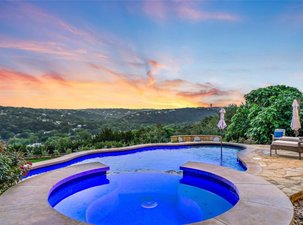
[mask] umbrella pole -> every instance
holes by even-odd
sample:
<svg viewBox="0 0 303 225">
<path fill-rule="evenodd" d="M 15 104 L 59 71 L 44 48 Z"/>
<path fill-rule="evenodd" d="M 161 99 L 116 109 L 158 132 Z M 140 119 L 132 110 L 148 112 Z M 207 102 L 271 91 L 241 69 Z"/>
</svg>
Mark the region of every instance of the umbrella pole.
<svg viewBox="0 0 303 225">
<path fill-rule="evenodd" d="M 220 160 L 221 158 L 220 163 L 221 167 L 222 165 L 223 160 L 223 156 L 222 143 L 222 129 L 221 132 L 221 138 L 220 136 L 221 144 L 221 153 L 220 151 L 221 155 L 220 153 Z"/>
</svg>

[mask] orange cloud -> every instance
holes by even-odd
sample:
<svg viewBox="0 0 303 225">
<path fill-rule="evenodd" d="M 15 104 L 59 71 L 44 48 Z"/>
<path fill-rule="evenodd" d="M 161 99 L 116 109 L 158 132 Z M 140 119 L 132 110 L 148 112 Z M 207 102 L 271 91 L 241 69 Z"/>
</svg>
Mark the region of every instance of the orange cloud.
<svg viewBox="0 0 303 225">
<path fill-rule="evenodd" d="M 228 99 L 233 99 L 234 92 L 228 91 L 223 91 L 211 86 L 211 84 L 197 84 L 188 82 L 184 80 L 170 80 L 162 82 L 155 82 L 154 86 L 150 86 L 147 80 L 138 78 L 134 79 L 128 76 L 112 71 L 107 71 L 119 76 L 113 80 L 103 81 L 75 80 L 65 79 L 62 75 L 54 73 L 49 73 L 38 77 L 11 70 L 1 69 L 0 74 L 1 84 L 5 83 L 8 88 L 0 90 L 1 95 L 5 93 L 6 98 L 0 98 L 0 105 L 9 105 L 18 106 L 56 108 L 90 108 L 94 107 L 111 108 L 171 108 L 207 106 L 211 103 L 215 105 L 220 105 L 234 102 L 229 102 Z M 182 88 L 189 87 L 197 88 L 198 86 L 208 88 L 199 92 L 182 91 Z M 221 98 L 219 101 L 215 98 Z"/>
</svg>

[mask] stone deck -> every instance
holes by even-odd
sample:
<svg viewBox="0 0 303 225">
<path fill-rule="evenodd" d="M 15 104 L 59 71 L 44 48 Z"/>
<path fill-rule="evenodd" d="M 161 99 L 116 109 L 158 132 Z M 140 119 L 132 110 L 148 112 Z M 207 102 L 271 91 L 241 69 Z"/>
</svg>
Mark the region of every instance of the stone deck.
<svg viewBox="0 0 303 225">
<path fill-rule="evenodd" d="M 51 188 L 57 183 L 63 179 L 74 174 L 93 169 L 105 167 L 105 165 L 98 163 L 91 163 L 89 164 L 83 164 L 57 170 L 34 177 L 21 182 L 8 190 L 0 196 L 0 225 L 80 225 L 85 224 L 67 217 L 59 213 L 50 206 L 48 202 L 48 194 Z"/>
<path fill-rule="evenodd" d="M 252 149 L 246 156 L 254 163 L 260 167 L 260 170 L 257 172 L 255 174 L 263 178 L 276 186 L 286 194 L 291 200 L 294 204 L 294 217 L 292 225 L 303 225 L 303 160 L 298 160 L 298 153 L 280 150 L 278 150 L 278 155 L 273 154 L 272 156 L 269 156 L 269 146 L 261 145 L 253 145 L 247 147 Z"/>
<path fill-rule="evenodd" d="M 239 202 L 230 210 L 214 218 L 204 221 L 195 223 L 195 225 L 253 225 L 257 224 L 268 225 L 289 225 L 293 217 L 293 207 L 289 199 L 283 192 L 273 185 L 261 178 L 247 173 L 238 171 L 228 168 L 203 163 L 189 162 L 182 167 L 209 172 L 226 179 L 233 183 L 236 187 L 240 198 Z M 47 199 L 49 190 L 61 180 L 77 173 L 106 166 L 99 163 L 87 163 L 63 168 L 46 173 L 40 175 L 24 181 L 11 188 L 0 196 L 0 225 L 30 225 L 34 224 L 53 225 L 84 225 L 85 223 L 73 220 L 59 213 L 50 206 Z"/>
<path fill-rule="evenodd" d="M 252 161 L 261 167 L 261 170 L 254 174 L 263 178 L 276 186 L 281 190 L 289 197 L 303 190 L 303 160 L 298 160 L 298 153 L 280 150 L 278 151 L 278 155 L 273 154 L 272 156 L 269 156 L 269 146 L 263 145 L 253 145 L 248 147 L 249 149 L 253 149 L 253 151 L 250 151 L 247 156 Z"/>
<path fill-rule="evenodd" d="M 13 187 L 0 196 L 0 225 L 45 224 L 55 225 L 64 224 L 71 224 L 80 225 L 81 223 L 70 219 L 58 213 L 49 206 L 47 202 L 47 195 L 49 188 L 59 180 L 74 173 L 89 169 L 96 166 L 96 164 L 91 164 L 61 169 L 40 175 L 34 178 L 24 181 Z M 292 152 L 280 151 L 278 155 L 269 156 L 269 146 L 261 145 L 246 145 L 247 149 L 240 152 L 239 157 L 248 167 L 246 174 L 254 179 L 251 174 L 256 175 L 266 180 L 277 187 L 289 197 L 303 190 L 303 160 L 299 160 L 297 154 Z M 239 211 L 239 216 L 244 217 L 251 212 L 264 217 L 265 224 L 283 224 L 288 225 L 284 219 L 289 220 L 289 216 L 284 217 L 282 213 L 275 214 L 278 216 L 270 216 L 268 211 L 264 208 L 258 212 L 248 207 L 254 207 L 259 204 L 268 206 L 266 202 L 262 202 L 261 197 L 256 203 L 252 198 L 247 206 L 247 212 L 244 208 Z M 271 206 L 277 210 L 272 210 L 272 213 L 281 209 L 288 213 L 292 206 L 287 203 L 283 204 L 277 202 Z M 229 217 L 227 221 L 221 220 L 214 220 L 207 223 L 203 222 L 200 224 L 230 224 L 234 225 L 233 217 Z M 54 163 L 59 161 L 66 160 L 70 157 L 81 155 L 86 153 L 82 152 L 62 158 L 52 160 L 48 162 L 42 162 L 37 165 L 38 167 L 44 164 Z M 272 196 L 271 191 L 264 193 L 260 193 L 256 188 L 249 191 L 255 191 L 261 195 L 266 199 L 267 195 Z M 230 173 L 220 169 L 220 175 L 229 176 Z M 95 150 L 90 152 L 105 151 L 107 150 Z M 251 220 L 249 224 L 256 224 Z M 248 181 L 247 188 L 251 186 Z M 42 203 L 41 207 L 36 206 Z M 238 179 L 236 175 L 233 179 Z M 276 200 L 273 196 L 272 200 Z M 36 202 L 34 205 L 32 200 Z"/>
</svg>

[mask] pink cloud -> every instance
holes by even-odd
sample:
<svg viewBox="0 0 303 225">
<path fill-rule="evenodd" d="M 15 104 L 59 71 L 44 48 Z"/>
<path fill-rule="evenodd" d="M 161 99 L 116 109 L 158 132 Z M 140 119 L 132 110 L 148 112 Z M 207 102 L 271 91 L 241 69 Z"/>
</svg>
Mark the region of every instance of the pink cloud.
<svg viewBox="0 0 303 225">
<path fill-rule="evenodd" d="M 89 64 L 92 68 L 107 74 L 118 82 L 123 82 L 123 87 L 127 84 L 129 88 L 135 89 L 142 94 L 149 89 L 160 93 L 163 92 L 169 92 L 186 99 L 195 99 L 195 101 L 203 102 L 206 97 L 213 96 L 223 96 L 228 97 L 231 93 L 221 90 L 212 84 L 208 82 L 204 83 L 196 83 L 181 79 L 171 79 L 161 80 L 161 76 L 160 79 L 156 76 L 162 69 L 166 69 L 167 66 L 160 62 L 156 60 L 151 59 L 146 62 L 147 66 L 146 79 L 141 75 L 127 74 L 115 71 L 104 66 L 100 65 L 93 64 Z"/>
<path fill-rule="evenodd" d="M 15 49 L 26 51 L 34 52 L 42 54 L 47 54 L 71 60 L 86 61 L 87 58 L 92 57 L 96 60 L 96 59 L 100 60 L 104 60 L 108 57 L 102 53 L 96 52 L 92 52 L 88 50 L 79 48 L 72 48 L 72 46 L 68 46 L 64 43 L 59 43 L 51 41 L 33 41 L 19 40 L 11 38 L 5 38 L 0 36 L 0 48 Z"/>
<path fill-rule="evenodd" d="M 187 20 L 194 21 L 201 21 L 212 20 L 231 21 L 237 21 L 239 18 L 236 16 L 232 14 L 224 12 L 210 12 L 198 9 L 189 5 L 181 4 L 176 9 L 177 12 L 180 18 Z"/>
<path fill-rule="evenodd" d="M 181 79 L 175 79 L 171 80 L 166 80 L 162 82 L 157 83 L 157 88 L 162 90 L 166 89 L 168 90 L 175 91 L 177 95 L 190 98 L 201 98 L 207 96 L 224 94 L 223 92 L 212 84 L 207 82 L 205 83 L 196 83 Z"/>
<path fill-rule="evenodd" d="M 20 22 L 30 33 L 37 34 L 37 38 L 43 33 L 42 41 L 28 40 L 20 40 L 16 38 L 4 37 L 0 37 L 0 48 L 13 49 L 32 52 L 38 54 L 46 54 L 56 58 L 83 62 L 86 66 L 88 62 L 101 63 L 110 67 L 119 66 L 124 67 L 135 73 L 138 69 L 145 70 L 145 60 L 136 52 L 135 47 L 128 43 L 126 40 L 104 31 L 97 33 L 91 30 L 81 29 L 65 21 L 59 17 L 37 6 L 27 2 L 14 2 L 12 7 L 0 16 L 6 18 L 9 23 L 19 27 Z"/>
<path fill-rule="evenodd" d="M 297 26 L 302 27 L 303 25 L 303 13 L 300 9 L 300 11 L 296 11 L 292 10 L 290 11 L 286 11 L 277 17 L 277 20 L 278 22 L 283 24 L 284 27 L 286 23 L 288 26 Z M 301 7 L 296 8 L 299 10 L 300 8 Z"/>
<path fill-rule="evenodd" d="M 297 20 L 303 22 L 303 14 L 301 14 L 297 16 Z"/>
<path fill-rule="evenodd" d="M 147 63 L 148 67 L 147 74 L 147 82 L 149 86 L 153 86 L 154 85 L 156 81 L 155 76 L 161 69 L 165 68 L 165 65 L 164 65 L 160 63 L 155 60 L 149 60 Z"/>
<path fill-rule="evenodd" d="M 51 80 L 65 86 L 70 86 L 69 82 L 61 75 L 53 72 L 49 72 L 51 73 L 47 73 L 43 75 L 42 74 L 42 79 L 49 80 Z"/>
<path fill-rule="evenodd" d="M 143 9 L 146 15 L 147 15 L 157 20 L 162 21 L 166 19 L 167 17 L 167 6 L 166 6 L 164 1 L 160 0 L 155 0 L 157 1 L 145 1 L 144 6 L 143 4 Z"/>
<path fill-rule="evenodd" d="M 24 83 L 28 83 L 37 84 L 41 83 L 39 79 L 34 76 L 30 75 L 24 73 L 11 70 L 0 68 L 0 78 L 1 82 L 6 82 L 11 81 L 13 82 L 20 81 Z"/>
<path fill-rule="evenodd" d="M 57 43 L 53 42 L 43 42 L 27 41 L 10 39 L 6 38 L 1 38 L 0 36 L 0 48 L 9 48 L 23 50 L 35 52 L 50 54 L 66 56 L 73 56 L 73 54 L 69 51 L 64 51 L 64 47 L 61 45 Z"/>
<path fill-rule="evenodd" d="M 123 85 L 127 85 L 130 88 L 140 92 L 141 94 L 143 91 L 145 89 L 140 87 L 145 86 L 145 84 L 144 79 L 140 76 L 133 74 L 128 74 L 117 72 L 111 69 L 104 66 L 95 64 L 93 63 L 89 63 L 89 66 L 94 69 L 101 72 L 106 74 L 110 77 L 106 77 L 106 79 L 103 78 L 103 80 L 112 81 L 112 82 L 116 82 L 116 84 L 123 83 Z"/>
<path fill-rule="evenodd" d="M 154 1 L 150 0 L 146 0 L 143 6 L 143 10 L 147 16 L 159 21 L 164 21 L 171 17 L 176 16 L 180 19 L 188 21 L 198 21 L 196 22 L 202 21 L 213 20 L 233 22 L 239 20 L 239 16 L 231 13 L 218 11 L 209 11 L 202 8 L 198 3 L 202 2 L 188 0 L 186 1 L 168 1 L 160 0 Z"/>
<path fill-rule="evenodd" d="M 31 25 L 30 28 L 34 32 L 42 32 L 37 27 L 48 30 L 42 33 L 47 36 L 44 41 L 24 40 L 20 40 L 8 37 L 6 38 L 0 36 L 0 48 L 14 49 L 42 54 L 47 54 L 57 58 L 68 60 L 74 60 L 82 62 L 86 65 L 91 62 L 96 65 L 106 65 L 106 68 L 110 68 L 123 67 L 127 69 L 129 73 L 147 72 L 141 76 L 146 75 L 151 86 L 154 82 L 154 77 L 161 69 L 166 69 L 164 65 L 157 64 L 157 61 L 150 61 L 141 56 L 136 50 L 137 49 L 124 39 L 118 38 L 107 32 L 102 33 L 102 35 L 82 30 L 70 24 L 42 9 L 29 3 L 18 3 L 14 3 L 18 8 L 18 15 L 22 15 L 22 17 L 12 17 L 20 23 L 21 18 L 26 18 L 24 24 Z M 151 5 L 151 13 L 154 10 L 166 10 L 163 2 L 159 1 L 159 4 L 156 0 L 155 7 Z M 111 71 L 105 71 L 113 75 L 114 69 Z M 13 14 L 11 12 L 7 14 Z"/>
<path fill-rule="evenodd" d="M 160 85 L 162 88 L 169 89 L 177 89 L 181 87 L 186 84 L 188 83 L 184 80 L 180 79 L 174 79 L 172 80 L 168 80 L 162 81 Z"/>
<path fill-rule="evenodd" d="M 203 89 L 199 91 L 195 92 L 186 91 L 184 92 L 179 92 L 178 95 L 189 97 L 195 97 L 202 98 L 208 96 L 218 95 L 222 95 L 224 92 L 216 88 L 212 88 L 208 90 L 203 90 Z"/>
<path fill-rule="evenodd" d="M 8 84 L 19 83 L 19 87 L 20 85 L 21 84 L 32 85 L 36 88 L 37 88 L 47 81 L 48 81 L 62 85 L 66 85 L 67 86 L 69 85 L 69 81 L 67 80 L 61 75 L 54 72 L 47 73 L 40 76 L 36 76 L 29 74 L 20 72 L 13 70 L 8 69 L 0 68 L 0 80 Z M 14 88 L 14 85 L 10 85 L 9 87 Z M 18 86 L 17 84 L 16 89 Z"/>
<path fill-rule="evenodd" d="M 98 59 L 107 57 L 105 53 L 107 45 L 110 43 L 115 46 L 116 39 L 109 35 L 104 33 L 101 35 L 86 29 L 79 28 L 79 25 L 75 26 L 65 21 L 58 16 L 51 13 L 33 4 L 24 1 L 22 2 L 14 2 L 5 10 L 1 12 L 1 19 L 13 27 L 15 26 L 19 28 L 21 23 L 23 29 L 32 34 L 36 34 L 37 37 L 43 36 L 44 41 L 42 42 L 32 40 L 30 41 L 23 41 L 27 44 L 21 43 L 22 46 L 18 45 L 17 48 L 25 50 L 58 55 L 72 55 L 75 57 L 77 54 L 84 55 L 88 58 L 92 55 Z M 12 40 L 9 38 L 6 40 L 10 46 L 3 46 L 9 49 L 11 45 L 16 45 L 18 40 Z M 4 42 L 2 37 L 0 41 Z"/>
<path fill-rule="evenodd" d="M 151 68 L 156 68 L 160 69 L 166 67 L 164 65 L 160 63 L 155 60 L 149 60 L 148 62 L 149 66 L 153 67 Z"/>
<path fill-rule="evenodd" d="M 215 87 L 210 83 L 196 83 L 187 81 L 182 79 L 178 79 L 168 80 L 161 81 L 157 79 L 156 75 L 159 71 L 157 70 L 165 68 L 165 65 L 155 60 L 148 60 L 147 63 L 149 67 L 147 71 L 147 76 L 145 80 L 142 76 L 128 74 L 117 72 L 113 70 L 103 66 L 94 64 L 89 64 L 92 68 L 105 73 L 111 77 L 115 79 L 115 82 L 123 82 L 123 86 L 127 85 L 131 88 L 136 90 L 142 94 L 149 89 L 160 93 L 169 92 L 186 99 L 190 99 L 190 98 L 203 102 L 203 99 L 209 96 L 228 96 L 230 93 L 221 90 Z"/>
<path fill-rule="evenodd" d="M 84 31 L 66 22 L 58 17 L 53 15 L 34 5 L 29 3 L 21 2 L 23 3 L 19 5 L 23 13 L 30 17 L 37 22 L 46 24 L 50 24 L 54 26 L 59 27 L 63 30 L 64 30 L 76 36 L 82 37 L 83 38 L 87 41 L 89 41 L 93 43 L 96 43 L 96 37 L 92 34 L 86 31 Z"/>
</svg>

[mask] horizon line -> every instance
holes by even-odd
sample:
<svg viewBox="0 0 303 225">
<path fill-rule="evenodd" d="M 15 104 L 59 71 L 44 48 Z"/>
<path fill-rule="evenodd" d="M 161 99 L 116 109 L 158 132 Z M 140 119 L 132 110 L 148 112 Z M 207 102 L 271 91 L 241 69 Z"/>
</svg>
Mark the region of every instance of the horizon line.
<svg viewBox="0 0 303 225">
<path fill-rule="evenodd" d="M 112 109 L 131 110 L 171 110 L 182 109 L 186 109 L 193 108 L 191 109 L 204 108 L 224 108 L 229 106 L 230 105 L 235 105 L 239 106 L 236 104 L 230 104 L 227 106 L 210 106 L 206 107 L 204 106 L 192 107 L 188 107 L 170 108 L 132 108 L 114 107 L 96 108 L 46 108 L 38 107 L 20 106 L 2 105 L 0 105 L 0 109 L 1 107 L 8 108 L 18 108 L 33 109 L 37 109 L 56 110 L 81 110 L 100 109 L 104 109 L 108 110 Z"/>
</svg>

